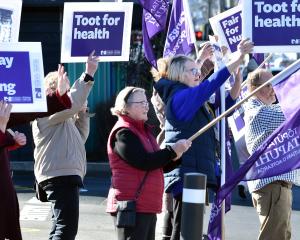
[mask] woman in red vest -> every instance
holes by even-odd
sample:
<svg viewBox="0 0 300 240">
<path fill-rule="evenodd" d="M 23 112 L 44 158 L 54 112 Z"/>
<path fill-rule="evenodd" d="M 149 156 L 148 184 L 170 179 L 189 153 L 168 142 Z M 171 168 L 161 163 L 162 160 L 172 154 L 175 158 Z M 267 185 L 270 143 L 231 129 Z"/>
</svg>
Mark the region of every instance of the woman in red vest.
<svg viewBox="0 0 300 240">
<path fill-rule="evenodd" d="M 111 110 L 113 115 L 118 116 L 118 120 L 110 134 L 107 147 L 109 160 L 112 171 L 112 186 L 108 194 L 107 212 L 113 216 L 116 224 L 118 207 L 117 201 L 136 200 L 136 222 L 134 227 L 117 227 L 118 240 L 124 239 L 139 240 L 155 240 L 156 213 L 161 212 L 162 203 L 163 185 L 164 184 L 162 167 L 166 165 L 178 160 L 185 151 L 191 146 L 191 142 L 187 140 L 180 140 L 172 146 L 168 146 L 160 150 L 153 135 L 150 130 L 149 126 L 145 123 L 148 119 L 147 115 L 149 108 L 149 104 L 146 97 L 144 89 L 133 87 L 127 87 L 118 94 L 115 105 Z"/>
</svg>

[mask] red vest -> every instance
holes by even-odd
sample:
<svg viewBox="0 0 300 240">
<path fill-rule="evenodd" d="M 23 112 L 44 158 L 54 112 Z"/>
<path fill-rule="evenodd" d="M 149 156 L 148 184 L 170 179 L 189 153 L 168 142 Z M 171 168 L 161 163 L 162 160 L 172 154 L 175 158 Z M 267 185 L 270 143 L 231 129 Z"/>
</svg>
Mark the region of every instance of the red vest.
<svg viewBox="0 0 300 240">
<path fill-rule="evenodd" d="M 107 207 L 106 211 L 111 213 L 116 211 L 116 200 L 133 200 L 138 189 L 146 172 L 133 167 L 128 164 L 114 152 L 111 146 L 112 140 L 115 140 L 115 135 L 120 128 L 128 128 L 137 136 L 138 136 L 147 152 L 159 151 L 159 147 L 154 137 L 142 121 L 136 121 L 126 116 L 122 116 L 114 126 L 109 136 L 107 148 L 110 166 L 112 171 L 112 186 L 109 192 L 107 202 Z M 143 186 L 137 201 L 137 212 L 150 213 L 157 213 L 161 212 L 162 203 L 163 185 L 164 185 L 162 168 L 151 170 L 148 175 Z"/>
</svg>

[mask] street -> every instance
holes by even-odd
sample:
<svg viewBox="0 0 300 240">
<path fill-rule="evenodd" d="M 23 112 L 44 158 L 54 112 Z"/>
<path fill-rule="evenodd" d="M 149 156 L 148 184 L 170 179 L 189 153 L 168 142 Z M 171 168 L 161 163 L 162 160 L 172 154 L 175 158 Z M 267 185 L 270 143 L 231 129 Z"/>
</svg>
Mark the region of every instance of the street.
<svg viewBox="0 0 300 240">
<path fill-rule="evenodd" d="M 79 240 L 114 240 L 115 236 L 114 229 L 111 217 L 105 213 L 106 201 L 105 201 L 110 183 L 110 176 L 106 173 L 88 175 L 85 179 L 85 189 L 81 192 L 80 203 L 80 215 L 79 228 L 77 238 Z M 32 172 L 14 172 L 14 180 L 17 191 L 20 204 L 21 216 L 21 223 L 23 238 L 25 240 L 46 240 L 51 227 L 51 211 L 49 203 L 41 203 L 35 199 L 32 187 L 34 179 Z M 249 194 L 246 200 L 241 200 L 238 196 L 235 190 L 233 196 L 233 201 L 232 210 L 226 214 L 225 221 L 226 230 L 225 232 L 227 240 L 252 240 L 257 238 L 259 225 L 256 213 L 252 206 Z M 292 239 L 295 240 L 299 239 L 300 233 L 299 223 L 300 221 L 300 187 L 294 187 L 294 198 L 292 218 Z M 209 206 L 206 210 L 205 219 L 204 231 L 206 231 L 210 211 Z M 160 240 L 160 235 L 161 218 L 158 216 L 157 231 L 157 235 L 156 239 Z"/>
</svg>

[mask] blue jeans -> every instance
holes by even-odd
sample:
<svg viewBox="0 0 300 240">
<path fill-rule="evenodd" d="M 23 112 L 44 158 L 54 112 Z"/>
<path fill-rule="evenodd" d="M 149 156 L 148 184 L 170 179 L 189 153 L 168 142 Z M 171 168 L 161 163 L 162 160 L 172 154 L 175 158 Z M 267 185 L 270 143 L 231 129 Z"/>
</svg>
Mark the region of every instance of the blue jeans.
<svg viewBox="0 0 300 240">
<path fill-rule="evenodd" d="M 47 194 L 47 198 L 52 204 L 52 219 L 53 223 L 51 231 L 49 236 L 49 240 L 74 240 L 76 236 L 78 230 L 79 208 L 79 191 L 80 185 L 73 182 L 74 181 L 69 181 L 68 177 L 74 177 L 72 176 L 67 176 L 65 177 L 60 177 L 44 181 L 41 185 L 42 185 Z"/>
</svg>

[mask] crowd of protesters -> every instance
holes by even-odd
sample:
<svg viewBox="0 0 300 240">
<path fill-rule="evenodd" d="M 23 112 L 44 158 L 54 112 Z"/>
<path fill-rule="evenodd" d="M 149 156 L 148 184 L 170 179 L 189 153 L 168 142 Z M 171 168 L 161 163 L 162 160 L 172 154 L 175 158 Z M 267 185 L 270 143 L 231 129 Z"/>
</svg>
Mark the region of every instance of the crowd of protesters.
<svg viewBox="0 0 300 240">
<path fill-rule="evenodd" d="M 180 231 L 183 185 L 183 177 L 185 173 L 197 172 L 207 175 L 207 189 L 215 193 L 220 186 L 218 163 L 219 150 L 218 129 L 211 128 L 191 142 L 188 138 L 215 118 L 217 102 L 211 98 L 232 74 L 235 81 L 226 98 L 226 108 L 232 106 L 240 94 L 242 78 L 240 68 L 246 55 L 252 52 L 253 43 L 246 39 L 237 46 L 237 51 L 223 67 L 211 74 L 213 67 L 213 50 L 211 44 L 205 44 L 199 54 L 198 60 L 181 54 L 171 58 L 158 60 L 158 69 L 151 69 L 155 83 L 151 100 L 160 123 L 161 131 L 156 140 L 147 122 L 148 118 L 149 104 L 144 89 L 133 86 L 127 86 L 118 93 L 111 113 L 117 117 L 117 121 L 110 133 L 107 145 L 107 151 L 112 174 L 112 179 L 107 202 L 107 212 L 112 216 L 118 240 L 128 239 L 133 240 L 154 240 L 155 236 L 157 214 L 161 212 L 164 201 L 165 216 L 162 240 L 180 240 Z M 0 173 L 1 183 L 5 183 L 0 189 L 1 198 L 0 211 L 0 239 L 21 240 L 18 199 L 11 178 L 7 151 L 26 145 L 26 136 L 18 132 L 13 132 L 9 128 L 22 123 L 33 121 L 32 128 L 35 146 L 34 155 L 35 162 L 34 169 L 37 191 L 45 196 L 38 195 L 41 201 L 49 201 L 52 205 L 52 219 L 53 223 L 48 239 L 74 240 L 77 236 L 79 215 L 79 190 L 83 185 L 83 181 L 86 171 L 86 154 L 84 145 L 89 133 L 89 117 L 87 99 L 94 83 L 94 76 L 98 67 L 98 58 L 92 53 L 87 59 L 85 72 L 70 86 L 69 80 L 63 66 L 59 65 L 58 70 L 48 74 L 45 78 L 48 112 L 32 114 L 11 113 L 12 104 L 0 101 L 0 128 L 1 150 Z M 261 223 L 259 239 L 291 239 L 290 221 L 292 197 L 291 188 L 295 177 L 292 171 L 280 176 L 248 182 L 250 192 Z M 245 105 L 246 112 L 245 116 L 246 126 L 245 142 L 248 151 L 251 155 L 269 135 L 285 120 L 279 105 L 274 103 L 276 99 L 272 87 L 268 85 L 252 97 Z M 254 70 L 247 78 L 249 93 L 273 76 L 265 70 Z M 123 209 L 136 212 L 131 226 L 125 224 L 122 213 Z"/>
</svg>

